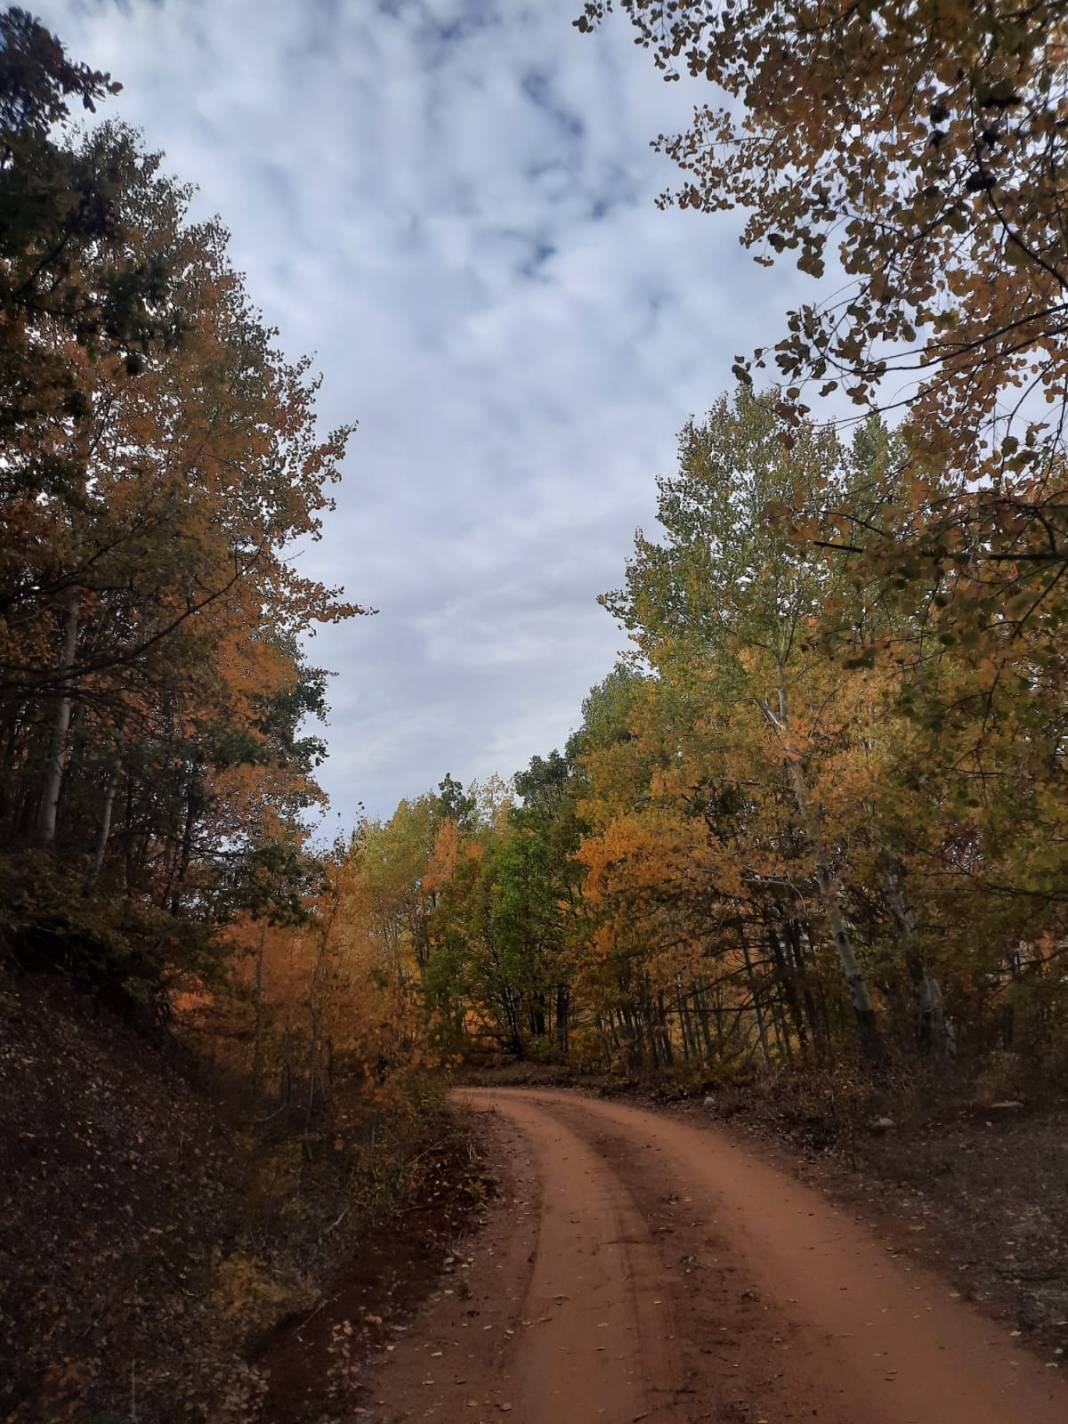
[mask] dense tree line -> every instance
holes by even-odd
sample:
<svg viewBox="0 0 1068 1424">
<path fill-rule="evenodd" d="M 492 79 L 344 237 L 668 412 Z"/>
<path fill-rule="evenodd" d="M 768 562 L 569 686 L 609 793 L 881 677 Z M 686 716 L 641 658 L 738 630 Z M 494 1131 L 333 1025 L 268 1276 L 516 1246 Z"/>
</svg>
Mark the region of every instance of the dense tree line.
<svg viewBox="0 0 1068 1424">
<path fill-rule="evenodd" d="M 876 1068 L 888 1060 L 977 1061 L 1007 1049 L 1055 1067 L 1063 1058 L 1068 1000 L 1066 963 L 1062 631 L 1041 616 L 1005 626 L 1006 646 L 994 657 L 986 639 L 947 637 L 944 624 L 901 600 L 900 579 L 874 580 L 860 555 L 814 549 L 790 512 L 818 489 L 824 498 L 906 509 L 918 498 L 903 470 L 902 439 L 873 417 L 845 444 L 831 429 L 786 420 L 777 397 L 742 389 L 682 432 L 677 472 L 659 481 L 659 538 L 638 536 L 622 587 L 601 600 L 629 633 L 635 650 L 585 701 L 581 725 L 563 751 L 534 759 L 507 797 L 462 801 L 447 782 L 439 794 L 401 805 L 389 824 L 363 827 L 357 852 L 378 889 L 377 934 L 450 1047 L 482 1043 L 613 1068 L 834 1062 L 859 1051 Z"/>
<path fill-rule="evenodd" d="M 8 1420 L 209 1419 L 244 1424 L 263 1415 L 268 1373 L 257 1357 L 266 1332 L 295 1311 L 310 1309 L 333 1263 L 403 1200 L 441 1104 L 420 1079 L 425 1018 L 380 966 L 363 921 L 353 851 L 312 845 L 328 675 L 306 656 L 316 626 L 362 612 L 337 590 L 300 575 L 294 555 L 319 535 L 351 430 L 318 430 L 315 377 L 306 361 L 287 359 L 231 263 L 224 226 L 191 217 L 192 191 L 121 121 L 76 125 L 119 89 L 107 76 L 69 58 L 56 38 L 19 7 L 0 8 L 0 1011 L 6 1105 L 0 1123 L 5 1163 L 0 1271 L 0 1413 Z M 322 1381 L 322 1398 L 340 1406 L 348 1355 Z"/>
<path fill-rule="evenodd" d="M 165 1009 L 169 984 L 222 966 L 221 928 L 243 911 L 291 918 L 307 889 L 301 813 L 322 799 L 313 775 L 325 749 L 303 726 L 323 713 L 326 675 L 306 661 L 303 638 L 315 625 L 359 612 L 335 590 L 297 575 L 290 557 L 296 541 L 317 537 L 350 431 L 316 432 L 314 379 L 306 362 L 285 359 L 227 259 L 227 233 L 217 221 L 190 221 L 191 189 L 163 173 L 160 157 L 120 122 L 76 130 L 76 109 L 91 111 L 119 86 L 66 56 L 58 41 L 27 14 L 13 7 L 0 14 L 0 664 L 0 823 L 6 938 L 22 960 L 72 955 Z"/>
<path fill-rule="evenodd" d="M 321 798 L 314 776 L 324 745 L 304 727 L 324 710 L 326 674 L 306 662 L 304 637 L 316 624 L 362 611 L 292 568 L 293 541 L 317 536 L 350 431 L 317 432 L 314 377 L 281 354 L 228 261 L 225 229 L 189 219 L 190 194 L 121 123 L 75 131 L 71 109 L 93 109 L 118 86 L 79 63 L 22 10 L 5 10 L 0 55 L 0 809 L 5 940 L 17 955 L 92 964 L 165 1012 L 181 990 L 200 1008 L 229 979 L 254 1082 L 300 1083 L 310 1105 L 346 1045 L 372 1077 L 435 1042 L 447 1054 L 476 1041 L 606 1063 L 832 1060 L 849 1043 L 876 1065 L 893 1050 L 933 1059 L 1006 1047 L 1053 1055 L 1063 1030 L 1064 477 L 1060 249 L 1064 15 L 1058 2 L 1023 12 L 895 1 L 864 7 L 652 5 L 621 4 L 667 78 L 683 70 L 716 86 L 688 132 L 658 141 L 686 174 L 674 201 L 702 212 L 739 203 L 761 261 L 788 252 L 815 277 L 833 255 L 853 282 L 843 302 L 799 307 L 776 347 L 737 361 L 738 390 L 681 433 L 678 470 L 659 482 L 658 537 L 639 536 L 621 587 L 602 600 L 632 640 L 630 655 L 589 697 L 571 740 L 504 783 L 465 790 L 452 779 L 316 858 L 307 853 L 302 814 Z M 845 392 L 860 410 L 849 432 L 819 420 L 806 401 Z M 915 371 L 900 425 L 877 412 L 895 370 Z M 752 382 L 767 361 L 782 383 L 761 395 Z M 591 4 L 579 28 L 596 29 L 609 6 Z"/>
<path fill-rule="evenodd" d="M 1027 9 L 889 0 L 857 7 L 748 0 L 730 7 L 621 0 L 620 8 L 662 75 L 711 83 L 687 131 L 655 140 L 684 176 L 663 201 L 702 213 L 738 206 L 748 215 L 741 239 L 766 266 L 785 256 L 814 279 L 837 261 L 846 284 L 791 312 L 781 341 L 735 361 L 740 390 L 682 433 L 678 472 L 659 482 L 659 538 L 639 537 L 622 587 L 602 600 L 633 640 L 633 653 L 590 695 L 569 745 L 531 763 L 506 794 L 464 797 L 452 781 L 359 832 L 349 862 L 366 889 L 368 941 L 446 1049 L 481 1043 L 611 1065 L 837 1062 L 857 1051 L 875 1069 L 894 1056 L 943 1066 L 1011 1050 L 1049 1068 L 1062 1062 L 1065 1020 L 1064 829 L 1064 61 L 1067 12 L 1060 0 Z M 826 423 L 813 408 L 844 397 L 858 408 L 855 419 Z M 595 31 L 613 6 L 591 3 L 577 25 Z M 781 384 L 762 396 L 753 381 L 770 365 Z"/>
<path fill-rule="evenodd" d="M 366 1112 L 366 1095 L 402 1091 L 422 1065 L 426 1025 L 389 962 L 400 946 L 372 939 L 388 890 L 363 872 L 362 833 L 331 848 L 313 843 L 314 813 L 326 802 L 315 776 L 326 750 L 319 732 L 329 674 L 307 660 L 307 639 L 317 626 L 367 611 L 298 570 L 293 554 L 320 534 L 352 427 L 321 433 L 315 416 L 318 382 L 306 360 L 287 360 L 230 262 L 222 223 L 189 217 L 194 189 L 171 177 L 135 131 L 114 120 L 79 129 L 75 120 L 119 92 L 111 78 L 69 58 L 58 39 L 25 11 L 13 6 L 0 11 L 0 934 L 4 967 L 63 969 L 145 1023 L 169 1020 L 227 1074 L 255 1120 L 266 1110 L 275 1136 L 299 1138 L 306 1165 L 321 1150 L 337 1111 Z M 420 950 L 418 896 L 410 896 L 408 925 Z"/>
</svg>

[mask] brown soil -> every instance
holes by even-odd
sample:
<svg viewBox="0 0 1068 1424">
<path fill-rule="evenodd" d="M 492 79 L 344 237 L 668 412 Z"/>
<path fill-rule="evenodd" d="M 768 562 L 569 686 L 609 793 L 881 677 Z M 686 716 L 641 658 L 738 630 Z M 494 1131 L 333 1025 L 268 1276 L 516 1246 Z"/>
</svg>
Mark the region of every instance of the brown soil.
<svg viewBox="0 0 1068 1424">
<path fill-rule="evenodd" d="M 1068 1102 L 1052 1095 L 1048 1082 L 1021 1093 L 1018 1084 L 996 1096 L 1016 1102 L 1011 1108 L 979 1104 L 969 1078 L 886 1095 L 880 1105 L 837 1101 L 834 1083 L 814 1083 L 801 1076 L 713 1087 L 714 1112 L 703 1107 L 704 1091 L 695 1096 L 662 1079 L 626 1080 L 608 1075 L 581 1075 L 566 1066 L 513 1063 L 491 1072 L 467 1071 L 463 1086 L 573 1087 L 593 1094 L 651 1105 L 693 1124 L 719 1123 L 790 1175 L 797 1175 L 861 1215 L 889 1248 L 944 1275 L 956 1292 L 1011 1330 L 1044 1361 L 1068 1366 Z M 885 1112 L 895 1125 L 884 1133 L 871 1130 L 872 1118 Z"/>
<path fill-rule="evenodd" d="M 258 1365 L 268 1374 L 268 1390 L 261 1424 L 303 1424 L 345 1413 L 359 1387 L 363 1365 L 371 1351 L 380 1350 L 404 1328 L 403 1323 L 425 1301 L 444 1272 L 452 1271 L 468 1235 L 486 1220 L 485 1211 L 497 1187 L 486 1171 L 482 1134 L 470 1111 L 455 1107 L 429 1129 L 429 1138 L 417 1158 L 406 1191 L 406 1204 L 363 1235 L 354 1254 L 336 1271 L 334 1283 L 309 1313 L 285 1321 L 266 1342 Z"/>
<path fill-rule="evenodd" d="M 959 1294 L 1014 1332 L 1045 1362 L 1062 1363 L 1068 1348 L 1068 1111 L 1062 1101 L 1035 1102 L 1006 1108 L 979 1105 L 963 1097 L 919 1106 L 905 1102 L 889 1108 L 895 1126 L 881 1133 L 862 1122 L 843 1138 L 824 1139 L 827 1123 L 819 1114 L 806 1118 L 773 1094 L 749 1091 L 745 1094 L 716 1093 L 716 1113 L 740 1139 L 858 1213 L 897 1255 L 913 1259 L 942 1274 Z M 693 1101 L 670 1108 L 685 1121 L 708 1122 L 710 1114 Z"/>
<path fill-rule="evenodd" d="M 380 1351 L 353 1416 L 370 1424 L 426 1419 L 445 1424 L 510 1417 L 525 1424 L 618 1424 L 638 1420 L 795 1423 L 815 1419 L 834 1424 L 1062 1424 L 1068 1415 L 1068 1390 L 1056 1371 L 1019 1349 L 1007 1333 L 980 1316 L 943 1281 L 895 1254 L 848 1214 L 719 1130 L 638 1108 L 551 1090 L 472 1090 L 462 1096 L 492 1118 L 496 1150 L 506 1165 L 505 1191 L 451 1285 L 438 1292 L 413 1325 Z"/>
</svg>

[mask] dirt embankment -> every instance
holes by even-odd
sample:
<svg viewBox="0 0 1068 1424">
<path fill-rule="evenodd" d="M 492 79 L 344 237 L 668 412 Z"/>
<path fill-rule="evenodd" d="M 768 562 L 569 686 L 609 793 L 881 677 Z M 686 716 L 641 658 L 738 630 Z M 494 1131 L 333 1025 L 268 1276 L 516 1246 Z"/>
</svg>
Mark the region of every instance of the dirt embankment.
<svg viewBox="0 0 1068 1424">
<path fill-rule="evenodd" d="M 463 1290 L 459 1265 L 466 1260 L 465 1245 L 486 1224 L 487 1212 L 497 1192 L 497 1179 L 488 1173 L 484 1139 L 468 1112 L 460 1109 L 428 1126 L 425 1145 L 411 1166 L 404 1199 L 376 1228 L 363 1234 L 354 1251 L 339 1261 L 317 1303 L 282 1322 L 268 1337 L 256 1358 L 269 1383 L 258 1424 L 313 1424 L 337 1418 L 348 1420 L 352 1409 L 358 1409 L 369 1355 L 387 1350 L 396 1335 L 445 1278 L 454 1276 Z"/>
<path fill-rule="evenodd" d="M 176 1414 L 193 1385 L 186 1362 L 195 1351 L 202 1376 L 232 1377 L 235 1395 L 244 1391 L 240 1359 L 212 1327 L 214 1269 L 236 1236 L 238 1196 L 229 1134 L 171 1056 L 55 977 L 0 978 L 0 1419 L 57 1422 L 95 1410 L 105 1419 L 119 1408 L 149 1417 L 153 1392 L 166 1387 Z"/>
<path fill-rule="evenodd" d="M 152 1042 L 56 974 L 9 977 L 0 969 L 0 1419 L 3 1424 L 167 1424 L 206 1417 L 216 1424 L 312 1424 L 344 1400 L 349 1372 L 392 1319 L 424 1298 L 459 1238 L 469 1231 L 490 1189 L 475 1149 L 456 1114 L 390 1111 L 357 1099 L 319 1125 L 315 1139 L 274 1112 L 265 1128 L 255 1128 L 262 1113 L 199 1085 L 190 1058 L 162 1037 Z"/>
<path fill-rule="evenodd" d="M 772 1093 L 754 1097 L 716 1093 L 711 1112 L 699 1100 L 673 1105 L 669 1110 L 683 1120 L 727 1125 L 734 1135 L 861 1217 L 895 1255 L 940 1273 L 954 1292 L 1015 1333 L 1044 1361 L 1068 1366 L 1068 1104 L 1048 1096 L 996 1106 L 963 1094 L 891 1106 L 889 1124 L 865 1117 L 839 1132 L 825 1114 L 806 1111 Z"/>
</svg>

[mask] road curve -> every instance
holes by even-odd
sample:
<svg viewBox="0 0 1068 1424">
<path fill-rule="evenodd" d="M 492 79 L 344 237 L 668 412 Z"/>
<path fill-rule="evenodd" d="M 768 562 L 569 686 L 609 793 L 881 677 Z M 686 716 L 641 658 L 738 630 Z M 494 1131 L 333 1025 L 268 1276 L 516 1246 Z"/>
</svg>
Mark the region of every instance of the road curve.
<svg viewBox="0 0 1068 1424">
<path fill-rule="evenodd" d="M 461 1268 L 375 1368 L 363 1418 L 387 1424 L 418 1420 L 478 1424 L 507 1417 L 519 1424 L 698 1424 L 801 1424 L 1068 1424 L 1068 1389 L 1058 1373 L 1015 1346 L 1006 1333 L 953 1297 L 950 1286 L 900 1259 L 827 1199 L 775 1169 L 717 1129 L 693 1126 L 650 1111 L 553 1090 L 471 1089 L 456 1096 L 487 1117 L 505 1188 Z"/>
</svg>

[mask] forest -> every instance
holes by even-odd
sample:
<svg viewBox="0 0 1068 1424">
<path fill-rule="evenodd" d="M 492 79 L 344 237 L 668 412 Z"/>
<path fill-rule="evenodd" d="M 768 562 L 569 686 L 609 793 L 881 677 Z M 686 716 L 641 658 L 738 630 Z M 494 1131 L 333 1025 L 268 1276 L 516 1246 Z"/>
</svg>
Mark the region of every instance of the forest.
<svg viewBox="0 0 1068 1424">
<path fill-rule="evenodd" d="M 945 552 L 945 576 L 914 606 L 912 585 L 894 568 L 871 571 L 858 544 L 873 527 L 900 541 L 924 539 L 922 501 L 942 506 L 952 497 L 945 480 L 908 473 L 900 435 L 870 417 L 847 440 L 806 420 L 788 421 L 777 396 L 741 389 L 681 433 L 678 471 L 659 480 L 658 539 L 639 534 L 621 587 L 601 599 L 630 635 L 635 651 L 588 695 L 574 736 L 504 784 L 465 796 L 447 779 L 436 793 L 400 806 L 388 824 L 362 826 L 351 850 L 372 900 L 374 932 L 452 1051 L 489 1048 L 619 1071 L 672 1070 L 695 1079 L 742 1066 L 825 1065 L 857 1056 L 874 1073 L 895 1068 L 928 1076 L 1014 1054 L 1036 1071 L 1063 1072 L 1066 1021 L 1061 801 L 1063 710 L 1055 576 L 1045 564 L 985 567 Z M 817 502 L 836 511 L 817 525 Z"/>
<path fill-rule="evenodd" d="M 11 1105 L 0 1318 L 16 1368 L 0 1391 L 0 1418 L 15 1422 L 282 1418 L 248 1345 L 317 1291 L 316 1282 L 439 1140 L 444 1084 L 519 1063 L 683 1093 L 828 1094 L 858 1121 L 963 1091 L 1009 1105 L 1062 1089 L 1068 1074 L 1068 801 L 1065 765 L 1068 583 L 1065 286 L 1068 7 L 888 0 L 853 6 L 746 0 L 724 7 L 625 0 L 615 8 L 662 77 L 709 80 L 713 97 L 683 133 L 655 141 L 682 177 L 659 202 L 700 213 L 744 209 L 744 243 L 761 265 L 787 261 L 813 279 L 840 268 L 847 294 L 794 309 L 777 344 L 738 354 L 728 385 L 679 431 L 675 468 L 648 472 L 656 522 L 619 553 L 619 581 L 598 600 L 621 634 L 619 663 L 588 691 L 566 743 L 469 785 L 453 776 L 324 842 L 317 829 L 330 673 L 310 653 L 315 628 L 375 612 L 300 572 L 291 551 L 319 539 L 354 426 L 321 429 L 314 362 L 288 357 L 232 262 L 222 221 L 191 218 L 193 191 L 121 117 L 120 89 L 17 6 L 0 13 L 0 998 L 10 1043 L 40 1035 L 0 1073 Z M 36 1215 L 88 1189 L 60 1149 L 52 1175 L 22 1148 L 37 1135 L 70 1136 L 59 1079 L 38 1099 L 18 1064 L 47 1066 L 62 1036 L 90 1082 L 99 1013 L 118 1024 L 115 1054 L 198 1087 L 160 1090 L 144 1118 L 188 1115 L 211 1160 L 181 1208 L 205 1235 L 201 1280 L 176 1312 L 177 1287 L 128 1285 L 101 1305 L 76 1284 L 120 1268 L 105 1227 L 75 1224 L 55 1260 L 19 1255 Z M 208 1333 L 215 1341 L 178 1414 L 168 1413 L 171 1372 Z M 145 1227 L 132 1261 L 165 1226 L 120 1182 L 109 1201 Z M 149 1128 L 103 1114 L 91 1095 L 78 1110 L 115 1144 Z M 119 1339 L 136 1339 L 145 1364 L 136 1387 L 115 1367 Z M 173 1186 L 187 1139 L 185 1127 L 152 1169 Z M 575 23 L 593 37 L 613 7 L 593 2 Z M 333 1340 L 334 1389 L 350 1356 L 341 1335 Z"/>
</svg>

